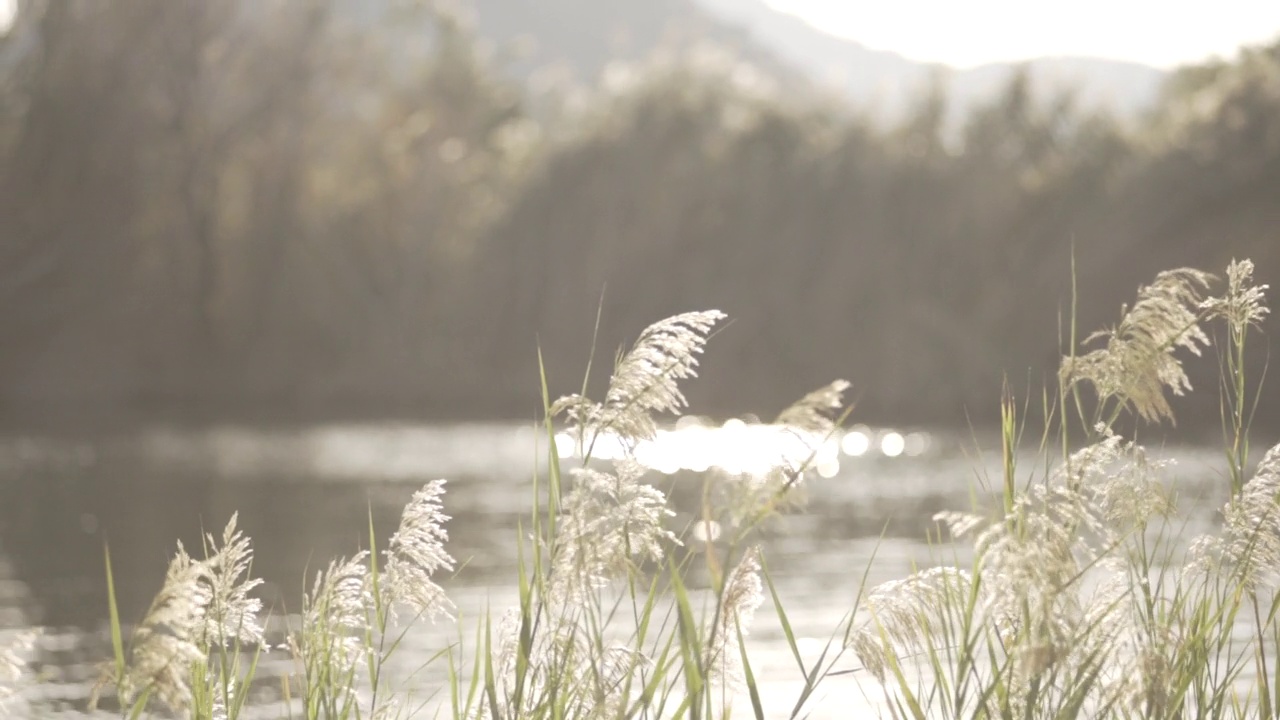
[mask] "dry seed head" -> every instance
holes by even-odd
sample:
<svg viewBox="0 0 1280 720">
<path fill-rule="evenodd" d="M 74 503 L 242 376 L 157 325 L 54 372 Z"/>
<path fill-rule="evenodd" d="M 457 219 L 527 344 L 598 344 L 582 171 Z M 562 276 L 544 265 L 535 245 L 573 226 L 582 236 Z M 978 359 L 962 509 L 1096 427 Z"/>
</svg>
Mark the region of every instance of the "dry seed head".
<svg viewBox="0 0 1280 720">
<path fill-rule="evenodd" d="M 1225 296 L 1205 299 L 1201 304 L 1201 308 L 1207 311 L 1210 317 L 1219 317 L 1227 320 L 1236 334 L 1242 333 L 1247 326 L 1260 324 L 1270 310 L 1265 303 L 1265 293 L 1267 285 L 1252 285 L 1254 265 L 1251 260 L 1245 259 L 1240 261 L 1232 260 L 1227 269 L 1228 290 Z"/>
<path fill-rule="evenodd" d="M 5 633 L 9 636 L 0 643 L 0 709 L 4 709 L 7 700 L 15 694 L 16 690 L 14 686 L 21 678 L 23 672 L 27 666 L 25 655 L 32 650 L 38 633 L 34 630 L 26 630 L 12 633 Z"/>
<path fill-rule="evenodd" d="M 261 601 L 248 595 L 262 581 L 248 577 L 253 553 L 248 538 L 237 530 L 237 516 L 233 514 L 224 530 L 220 542 L 211 535 L 205 537 L 206 560 L 194 561 L 180 542 L 167 571 L 165 581 L 144 618 L 133 632 L 124 676 L 116 679 L 120 695 L 127 705 L 145 691 L 176 712 L 182 713 L 191 703 L 191 670 L 195 664 L 205 662 L 212 651 L 219 648 L 233 649 L 242 644 L 258 645 L 264 642 L 260 618 Z M 96 690 L 90 704 L 96 703 Z"/>
<path fill-rule="evenodd" d="M 979 515 L 953 511 L 940 511 L 934 515 L 932 519 L 946 527 L 952 538 L 961 538 L 970 534 L 976 529 L 983 526 L 987 523 L 987 519 Z"/>
<path fill-rule="evenodd" d="M 1169 717 L 1168 706 L 1171 699 L 1170 688 L 1175 687 L 1173 660 L 1184 652 L 1179 646 L 1181 636 L 1168 626 L 1158 624 L 1132 634 L 1133 638 L 1127 645 L 1132 648 L 1131 657 L 1125 658 L 1125 670 L 1114 685 L 1114 691 L 1119 699 L 1133 711 L 1144 717 Z"/>
<path fill-rule="evenodd" d="M 348 560 L 332 561 L 326 570 L 318 573 L 311 592 L 304 597 L 303 625 L 299 634 L 292 640 L 293 652 L 308 666 L 315 664 L 326 665 L 333 669 L 329 677 L 341 677 L 360 660 L 369 649 L 366 642 L 370 628 L 369 616 L 372 605 L 369 576 L 365 562 L 369 553 L 362 551 Z"/>
<path fill-rule="evenodd" d="M 666 507 L 666 497 L 659 489 L 640 481 L 646 470 L 634 461 L 624 460 L 617 463 L 613 474 L 586 468 L 573 470 L 574 487 L 563 499 L 564 519 L 559 529 L 559 545 L 552 577 L 552 594 L 560 600 L 582 600 L 587 592 L 623 575 L 639 560 L 662 561 L 665 544 L 680 545 L 675 535 L 664 527 L 665 520 L 675 514 Z"/>
<path fill-rule="evenodd" d="M 1173 420 L 1172 409 L 1164 393 L 1166 388 L 1176 396 L 1192 388 L 1179 360 L 1174 353 L 1181 347 L 1196 355 L 1210 342 L 1199 325 L 1201 294 L 1213 277 L 1201 271 L 1183 268 L 1159 273 L 1151 285 L 1140 288 L 1137 303 L 1126 312 L 1117 328 L 1092 334 L 1086 341 L 1104 340 L 1106 346 L 1081 356 L 1064 357 L 1060 371 L 1061 382 L 1068 385 L 1083 381 L 1090 381 L 1102 398 L 1115 398 L 1129 405 L 1146 421 Z"/>
<path fill-rule="evenodd" d="M 165 581 L 145 617 L 134 631 L 124 677 L 119 679 L 119 692 L 126 703 L 130 703 L 141 693 L 147 690 L 169 708 L 181 714 L 191 702 L 190 676 L 192 664 L 206 660 L 206 651 L 197 644 L 197 637 L 204 632 L 206 609 L 212 596 L 207 566 L 192 560 L 179 542 L 177 553 L 169 565 Z"/>
<path fill-rule="evenodd" d="M 1155 516 L 1166 516 L 1173 510 L 1173 503 L 1167 490 L 1159 480 L 1159 472 L 1173 461 L 1150 460 L 1142 446 L 1124 440 L 1109 428 L 1099 425 L 1102 439 L 1073 453 L 1058 473 L 1068 491 L 1079 493 L 1091 518 L 1090 526 L 1109 537 L 1143 527 Z"/>
<path fill-rule="evenodd" d="M 754 546 L 746 551 L 726 582 L 723 596 L 721 617 L 722 635 L 727 636 L 734 626 L 741 627 L 743 635 L 747 633 L 755 611 L 763 601 L 759 546 Z"/>
<path fill-rule="evenodd" d="M 924 648 L 937 636 L 949 614 L 961 606 L 972 581 L 970 574 L 960 569 L 948 567 L 934 567 L 911 575 L 904 579 L 885 582 L 873 588 L 867 596 L 865 608 L 869 615 L 868 620 L 848 638 L 847 647 L 853 650 L 862 666 L 883 682 L 885 668 L 901 649 L 910 652 Z"/>
<path fill-rule="evenodd" d="M 498 629 L 498 637 L 497 672 L 501 678 L 513 677 L 516 670 L 521 621 L 520 609 L 516 607 L 509 607 L 504 614 Z M 537 663 L 535 659 L 531 659 L 535 667 Z"/>
<path fill-rule="evenodd" d="M 1216 542 L 1209 540 L 1197 542 L 1193 559 L 1198 567 L 1227 566 L 1234 568 L 1245 587 L 1254 590 L 1264 587 L 1276 587 L 1280 582 L 1280 445 L 1276 445 L 1267 452 L 1241 493 L 1224 507 L 1225 526 L 1222 539 Z M 1219 555 L 1216 560 L 1205 555 L 1216 551 Z"/>
<path fill-rule="evenodd" d="M 715 310 L 680 314 L 655 323 L 642 332 L 632 349 L 619 358 L 603 403 L 597 404 L 581 396 L 573 395 L 560 398 L 551 407 L 551 416 L 566 412 L 583 427 L 594 432 L 610 432 L 632 441 L 655 438 L 657 428 L 651 414 L 667 412 L 678 414 L 687 403 L 677 381 L 696 376 L 697 357 L 702 351 L 711 328 L 726 315 Z"/>
<path fill-rule="evenodd" d="M 13 632 L 0 646 L 0 682 L 12 682 L 18 680 L 26 666 L 23 655 L 34 647 L 37 632 L 33 630 Z"/>
<path fill-rule="evenodd" d="M 593 661 L 588 658 L 589 667 L 582 668 L 582 675 L 590 679 L 592 687 L 583 689 L 590 691 L 592 707 L 587 717 L 604 719 L 625 716 L 625 709 L 628 699 L 624 694 L 627 678 L 634 675 L 635 668 L 652 664 L 648 657 L 642 653 L 625 646 L 615 646 L 599 650 L 592 648 L 591 653 L 599 658 Z"/>
<path fill-rule="evenodd" d="M 1187 561 L 1180 575 L 1180 581 L 1185 584 L 1189 583 L 1197 579 L 1206 580 L 1213 576 L 1220 568 L 1224 553 L 1225 544 L 1220 536 L 1205 534 L 1197 537 L 1190 543 L 1187 554 Z"/>
<path fill-rule="evenodd" d="M 454 567 L 454 559 L 443 549 L 448 537 L 444 524 L 450 518 L 443 513 L 442 498 L 445 488 L 445 481 L 441 479 L 429 483 L 416 493 L 404 509 L 399 527 L 392 537 L 386 555 L 386 564 L 382 587 L 394 610 L 394 603 L 403 603 L 413 608 L 417 614 L 431 618 L 448 615 L 452 607 L 442 588 L 432 580 L 433 574 L 441 570 L 451 571 Z"/>
<path fill-rule="evenodd" d="M 850 383 L 844 380 L 838 380 L 807 394 L 780 413 L 775 424 L 788 426 L 822 437 L 834 430 L 833 416 L 840 412 L 844 405 L 843 394 L 850 388 Z"/>
<path fill-rule="evenodd" d="M 759 548 L 755 546 L 747 550 L 726 581 L 722 595 L 715 635 L 707 650 L 706 666 L 727 684 L 734 685 L 742 682 L 741 652 L 738 638 L 739 632 L 746 637 L 755 612 L 763 601 Z"/>
<path fill-rule="evenodd" d="M 1168 490 L 1158 479 L 1158 471 L 1167 465 L 1170 461 L 1151 461 L 1140 446 L 1129 446 L 1130 459 L 1105 478 L 1105 482 L 1096 488 L 1094 496 L 1095 505 L 1105 521 L 1115 530 L 1122 533 L 1137 528 L 1144 528 L 1153 517 L 1167 517 L 1174 509 L 1173 501 Z"/>
<path fill-rule="evenodd" d="M 524 698 L 541 697 L 552 689 L 582 699 L 589 696 L 595 709 L 585 717 L 616 717 L 617 703 L 610 700 L 610 679 L 619 668 L 609 663 L 619 660 L 616 653 L 606 650 L 602 658 L 599 646 L 584 625 L 580 607 L 562 604 L 541 616 L 540 622 L 546 623 L 528 637 L 532 644 L 527 649 L 527 673 L 524 678 Z M 515 678 L 520 645 L 521 614 L 519 608 L 511 607 L 505 614 L 499 627 L 495 668 L 496 682 L 499 687 L 497 717 L 527 717 L 513 713 L 510 704 L 515 686 Z M 488 697 L 481 698 L 481 717 L 490 715 Z"/>
<path fill-rule="evenodd" d="M 206 610 L 200 640 L 202 646 L 209 649 L 220 646 L 230 648 L 236 644 L 259 645 L 264 642 L 263 629 L 259 615 L 262 608 L 261 599 L 248 597 L 250 592 L 262 583 L 261 579 L 247 577 L 252 563 L 253 554 L 249 540 L 237 528 L 237 514 L 233 514 L 224 530 L 220 544 L 212 535 L 206 535 L 206 551 L 208 555 L 203 564 L 207 570 L 206 579 L 209 585 L 209 603 Z"/>
<path fill-rule="evenodd" d="M 228 676 L 222 679 L 225 683 L 225 693 L 220 689 L 214 693 L 211 711 L 210 720 L 229 720 L 229 715 L 226 704 L 225 698 L 230 697 L 234 698 L 237 691 L 237 678 L 233 676 Z"/>
<path fill-rule="evenodd" d="M 1088 598 L 1083 615 L 1079 623 L 1078 640 L 1068 648 L 1068 659 L 1078 668 L 1088 666 L 1117 670 L 1106 682 L 1112 686 L 1129 682 L 1128 666 L 1133 663 L 1133 648 L 1147 635 L 1142 630 L 1142 620 L 1136 615 L 1133 594 L 1135 580 L 1125 560 L 1114 555 L 1101 560 L 1098 568 L 1101 578 Z"/>
<path fill-rule="evenodd" d="M 1065 642 L 1081 612 L 1073 585 L 1080 576 L 1081 562 L 1092 560 L 1093 550 L 1084 540 L 1083 529 L 1103 530 L 1092 515 L 1087 498 L 1069 488 L 1037 485 L 1015 500 L 1014 512 L 1002 522 L 993 523 L 974 540 L 984 589 L 982 606 L 995 626 L 1008 641 L 1016 637 L 1050 638 L 1055 642 Z"/>
</svg>

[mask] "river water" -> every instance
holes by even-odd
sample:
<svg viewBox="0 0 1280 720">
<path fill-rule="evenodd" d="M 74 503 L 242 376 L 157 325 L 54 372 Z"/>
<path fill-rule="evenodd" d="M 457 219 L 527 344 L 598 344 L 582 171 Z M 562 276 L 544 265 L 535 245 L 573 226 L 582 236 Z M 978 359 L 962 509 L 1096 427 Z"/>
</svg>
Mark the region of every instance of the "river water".
<svg viewBox="0 0 1280 720">
<path fill-rule="evenodd" d="M 491 608 L 496 618 L 514 601 L 517 525 L 528 518 L 540 436 L 532 425 L 433 426 L 361 424 L 282 429 L 227 426 L 194 430 L 160 427 L 92 438 L 12 435 L 0 438 L 0 643 L 24 628 L 41 630 L 19 698 L 7 711 L 36 717 L 81 716 L 100 663 L 110 656 L 102 546 L 109 542 L 121 614 L 126 622 L 140 619 L 161 581 L 177 540 L 199 549 L 201 528 L 219 531 L 234 511 L 256 551 L 253 573 L 266 581 L 261 594 L 280 616 L 296 610 L 305 581 L 316 568 L 367 545 L 369 512 L 380 537 L 390 536 L 406 501 L 428 479 L 447 477 L 448 548 L 462 569 L 442 582 L 465 622 Z M 933 514 L 944 509 L 968 510 L 983 493 L 983 478 L 999 478 L 996 438 L 860 427 L 828 453 L 804 481 L 808 506 L 770 526 L 760 537 L 772 576 L 804 653 L 816 654 L 841 624 L 865 576 L 869 584 L 903 577 L 916 568 L 953 555 L 955 549 L 929 542 Z M 1188 535 L 1210 527 L 1226 495 L 1220 450 L 1168 446 L 1156 452 L 1178 461 L 1165 475 L 1177 490 Z M 757 613 L 746 644 L 771 717 L 788 715 L 800 688 L 800 677 L 769 601 Z M 671 491 L 675 530 L 688 526 L 697 508 L 701 468 L 722 461 L 670 457 L 656 461 L 655 482 Z M 813 717 L 856 717 L 851 708 L 869 709 L 878 694 L 859 673 L 829 678 L 806 707 Z M 416 666 L 457 636 L 455 628 L 437 625 L 413 631 L 401 662 Z M 256 697 L 264 717 L 281 717 L 277 685 L 267 681 Z M 263 677 L 288 671 L 288 655 L 273 651 L 263 663 Z M 685 432 L 685 450 L 717 446 L 712 435 Z M 1022 462 L 1026 474 L 1042 468 L 1030 454 Z"/>
</svg>

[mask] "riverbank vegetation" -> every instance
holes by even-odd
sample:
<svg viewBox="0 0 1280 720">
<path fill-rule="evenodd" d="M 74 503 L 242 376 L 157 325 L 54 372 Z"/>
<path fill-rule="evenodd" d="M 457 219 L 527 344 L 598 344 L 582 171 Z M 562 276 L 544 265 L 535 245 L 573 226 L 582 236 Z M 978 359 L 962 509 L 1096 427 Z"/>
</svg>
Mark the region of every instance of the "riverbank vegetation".
<svg viewBox="0 0 1280 720">
<path fill-rule="evenodd" d="M 125 718 L 163 709 L 192 719 L 245 717 L 260 658 L 269 655 L 291 659 L 276 700 L 281 718 L 386 718 L 424 715 L 460 718 L 677 718 L 766 717 L 751 659 L 751 627 L 776 621 L 796 663 L 799 692 L 784 703 L 793 718 L 826 712 L 812 701 L 823 683 L 857 682 L 871 710 L 891 718 L 1271 718 L 1280 702 L 1280 575 L 1280 443 L 1259 454 L 1251 449 L 1251 420 L 1260 402 L 1263 378 L 1244 373 L 1268 307 L 1250 261 L 1232 261 L 1222 279 L 1190 268 L 1163 272 L 1141 288 L 1114 325 L 1081 339 L 1071 330 L 1055 385 L 1034 399 L 1045 404 L 1042 427 L 1027 423 L 1029 401 L 1006 393 L 1001 405 L 1002 475 L 975 480 L 973 508 L 939 513 L 936 553 L 909 576 L 860 590 L 821 652 L 802 651 L 767 571 L 768 520 L 799 501 L 808 464 L 782 462 L 765 473 L 706 475 L 701 516 L 685 528 L 672 527 L 666 496 L 630 451 L 609 462 L 591 461 L 592 449 L 609 437 L 633 452 L 687 404 L 683 384 L 696 374 L 704 348 L 725 316 L 717 311 L 683 313 L 652 324 L 618 360 L 602 393 L 586 380 L 578 392 L 553 400 L 544 372 L 542 388 L 548 459 L 536 476 L 529 520 L 512 535 L 520 550 L 514 606 L 477 618 L 457 617 L 458 639 L 435 650 L 420 675 L 391 672 L 393 658 L 419 622 L 445 621 L 452 611 L 444 575 L 457 567 L 447 548 L 446 484 L 430 481 L 406 506 L 398 529 L 384 545 L 370 532 L 369 546 L 316 572 L 300 613 L 289 616 L 283 642 L 267 640 L 249 543 L 232 520 L 193 557 L 179 545 L 164 585 L 145 617 L 127 629 L 111 601 L 113 660 L 106 663 L 101 690 Z M 1127 429 L 1174 421 L 1171 398 L 1192 390 L 1186 361 L 1207 354 L 1219 358 L 1223 470 L 1229 498 L 1212 533 L 1185 537 L 1164 462 Z M 775 421 L 816 449 L 832 439 L 847 414 L 842 380 L 805 395 Z M 559 457 L 557 433 L 574 436 L 578 460 Z M 1019 464 L 1020 445 L 1038 447 L 1044 463 Z"/>
<path fill-rule="evenodd" d="M 1280 216 L 1280 44 L 1249 48 L 1234 59 L 1176 70 L 1147 118 L 1123 121 L 1035 88 L 1025 76 L 952 125 L 945 91 L 923 87 L 913 110 L 894 122 L 753 66 L 729 49 L 692 49 L 616 66 L 585 88 L 523 81 L 444 3 L 386 3 L 396 9 L 355 13 L 337 0 L 85 3 L 29 1 L 0 43 L 0 322 L 0 421 L 58 420 L 116 427 L 131 419 L 311 421 L 336 418 L 525 419 L 535 408 L 533 348 L 541 346 L 553 374 L 575 367 L 604 295 L 599 347 L 614 348 L 650 321 L 693 307 L 719 307 L 736 319 L 689 397 L 702 412 L 730 416 L 784 405 L 804 387 L 778 378 L 848 377 L 866 423 L 962 424 L 1001 391 L 1004 368 L 1017 387 L 1054 374 L 1059 343 L 1043 326 L 1058 316 L 1073 244 L 1079 265 L 1081 327 L 1106 323 L 1129 289 L 1166 266 L 1223 267 L 1231 257 L 1254 257 L 1262 273 L 1280 266 L 1275 232 Z M 1190 396 L 1179 403 L 1182 429 L 1214 429 L 1214 400 Z M 1280 423 L 1280 411 L 1263 406 L 1257 419 Z"/>
</svg>

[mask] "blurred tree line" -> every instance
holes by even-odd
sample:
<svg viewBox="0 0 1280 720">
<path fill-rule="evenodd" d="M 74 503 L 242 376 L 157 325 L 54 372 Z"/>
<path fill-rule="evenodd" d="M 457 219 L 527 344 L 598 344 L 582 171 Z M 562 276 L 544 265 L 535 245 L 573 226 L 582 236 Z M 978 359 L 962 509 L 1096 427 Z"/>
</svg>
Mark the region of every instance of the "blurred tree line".
<svg viewBox="0 0 1280 720">
<path fill-rule="evenodd" d="M 1152 115 L 1133 127 L 1076 107 L 1070 95 L 1039 103 L 1022 76 L 956 130 L 946 126 L 948 97 L 937 89 L 923 91 L 909 118 L 894 128 L 790 81 L 779 82 L 725 51 L 695 45 L 606 71 L 598 87 L 532 93 L 506 77 L 457 13 L 441 5 L 402 3 L 372 14 L 354 0 L 115 0 L 20 0 L 16 23 L 0 47 L 0 417 L 311 420 L 337 417 L 530 418 L 538 406 L 536 348 L 541 347 L 557 390 L 577 387 L 601 309 L 598 355 L 604 359 L 651 321 L 678 311 L 716 307 L 735 319 L 714 341 L 690 397 L 698 410 L 768 413 L 834 376 L 853 380 L 861 418 L 870 422 L 977 422 L 992 420 L 1004 376 L 1021 389 L 1052 379 L 1070 311 L 1073 248 L 1083 331 L 1106 325 L 1155 271 L 1185 263 L 1220 270 L 1231 257 L 1253 257 L 1263 283 L 1280 277 L 1280 42 L 1174 74 Z M 1214 368 L 1210 358 L 1182 424 L 1217 426 Z"/>
</svg>

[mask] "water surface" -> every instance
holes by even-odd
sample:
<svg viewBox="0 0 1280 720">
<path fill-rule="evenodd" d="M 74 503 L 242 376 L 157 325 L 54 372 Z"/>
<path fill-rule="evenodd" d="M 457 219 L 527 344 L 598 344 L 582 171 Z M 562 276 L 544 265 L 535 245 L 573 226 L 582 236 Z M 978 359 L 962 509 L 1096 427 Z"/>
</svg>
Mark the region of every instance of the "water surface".
<svg viewBox="0 0 1280 720">
<path fill-rule="evenodd" d="M 254 574 L 266 579 L 263 595 L 279 617 L 297 609 L 303 585 L 314 570 L 367 545 L 368 516 L 383 539 L 393 531 L 404 503 L 427 479 L 448 478 L 449 549 L 463 567 L 443 583 L 464 618 L 475 618 L 491 607 L 497 617 L 514 601 L 517 526 L 528 517 L 541 437 L 532 426 L 498 425 L 427 426 L 366 424 L 281 430 L 231 426 L 195 430 L 160 428 L 94 437 L 10 436 L 0 438 L 0 629 L 41 628 L 27 692 L 34 716 L 80 715 L 101 661 L 110 656 L 102 546 L 110 545 L 122 618 L 138 620 L 159 587 L 177 540 L 198 549 L 201 529 L 220 530 L 234 511 L 256 547 Z M 957 435 L 862 428 L 804 479 L 808 508 L 771 525 L 761 537 L 769 567 L 805 653 L 818 653 L 851 608 L 860 584 L 895 579 L 964 551 L 930 542 L 935 511 L 970 508 L 986 478 L 999 478 L 995 443 Z M 768 602 L 757 613 L 747 644 L 771 715 L 786 715 L 799 691 L 799 674 Z M 1208 527 L 1225 496 L 1219 452 L 1181 446 L 1158 451 L 1178 461 L 1168 474 L 1194 531 Z M 867 702 L 857 673 L 829 679 L 809 706 L 813 717 L 849 717 L 849 708 Z M 677 532 L 695 518 L 701 473 L 653 473 L 654 482 L 671 491 Z M 401 664 L 414 667 L 457 636 L 449 626 L 416 629 Z M 275 652 L 264 665 L 264 674 L 287 672 L 288 656 Z M 267 716 L 279 716 L 271 683 L 260 689 Z M 1043 471 L 1030 454 L 1022 461 L 1025 475 Z"/>
</svg>

